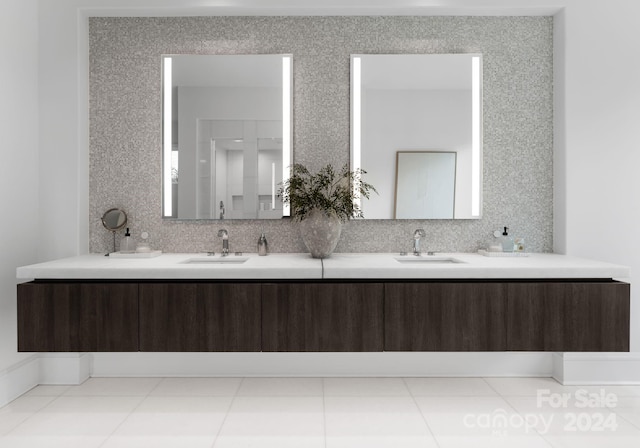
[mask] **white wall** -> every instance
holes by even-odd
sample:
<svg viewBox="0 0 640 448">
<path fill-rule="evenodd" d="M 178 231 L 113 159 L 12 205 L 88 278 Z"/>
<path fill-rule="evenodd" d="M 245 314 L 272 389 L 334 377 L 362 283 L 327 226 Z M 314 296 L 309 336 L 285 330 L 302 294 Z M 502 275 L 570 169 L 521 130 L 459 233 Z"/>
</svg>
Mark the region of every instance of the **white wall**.
<svg viewBox="0 0 640 448">
<path fill-rule="evenodd" d="M 525 14 L 556 13 L 565 8 L 556 22 L 556 55 L 565 55 L 556 59 L 556 142 L 555 197 L 562 206 L 555 208 L 555 237 L 557 251 L 626 264 L 632 267 L 632 284 L 640 282 L 640 240 L 637 229 L 640 218 L 640 177 L 636 172 L 640 162 L 637 126 L 640 121 L 640 61 L 636 56 L 640 30 L 636 23 L 640 13 L 640 2 L 625 0 L 460 0 L 423 0 L 418 6 L 413 0 L 329 0 L 321 3 L 314 0 L 286 1 L 237 0 L 217 9 L 214 1 L 204 8 L 199 0 L 39 0 L 42 19 L 39 25 L 40 121 L 39 125 L 41 172 L 39 249 L 42 260 L 88 251 L 87 205 L 88 201 L 86 42 L 82 8 L 104 15 L 241 14 L 393 14 Z M 14 0 L 3 5 L 3 27 L 11 31 L 11 38 L 2 39 L 3 54 L 16 64 L 26 63 L 15 55 L 16 37 L 21 39 L 20 52 L 31 68 L 17 83 L 32 85 L 35 52 L 32 1 Z M 9 120 L 1 123 L 9 130 L 3 134 L 5 141 L 23 142 L 34 138 L 35 106 L 25 99 L 12 97 Z M 35 210 L 22 210 L 16 220 L 15 210 L 10 224 L 2 234 L 18 233 L 24 237 L 4 243 L 17 255 L 2 260 L 2 267 L 23 262 L 20 256 L 33 241 L 26 241 L 27 229 Z M 16 160 L 11 162 L 6 179 L 25 183 L 22 191 L 29 192 L 34 187 L 23 180 L 33 173 L 30 161 Z M 635 286 L 632 290 L 632 350 L 640 351 L 640 294 Z M 16 131 L 23 126 L 22 117 L 28 117 L 31 134 Z M 23 200 L 37 202 L 32 191 Z M 28 16 L 26 23 L 19 22 L 23 12 Z M 18 200 L 3 192 L 9 202 Z M 10 98 L 14 89 L 6 89 Z"/>
<path fill-rule="evenodd" d="M 88 117 L 88 25 L 82 20 L 76 7 L 80 2 L 69 0 L 55 1 L 39 0 L 39 56 L 39 104 L 40 212 L 38 255 L 40 260 L 48 260 L 88 252 L 88 198 L 89 194 L 88 145 L 89 122 Z"/>
<path fill-rule="evenodd" d="M 556 178 L 560 191 L 564 181 L 566 198 L 565 216 L 557 216 L 558 221 L 565 220 L 565 241 L 567 253 L 631 266 L 632 300 L 631 351 L 640 351 L 640 267 L 640 177 L 637 172 L 640 165 L 640 152 L 638 124 L 640 120 L 640 59 L 637 54 L 640 31 L 636 21 L 640 14 L 640 2 L 634 1 L 614 0 L 606 2 L 572 0 L 566 11 L 564 20 L 565 48 L 564 66 L 557 68 L 557 95 L 564 97 L 564 121 L 564 140 L 556 143 L 559 157 L 564 152 L 566 166 L 564 179 L 561 172 Z"/>
<path fill-rule="evenodd" d="M 3 2 L 0 17 L 0 53 L 3 59 L 0 68 L 0 125 L 1 145 L 0 202 L 4 208 L 0 229 L 0 371 L 26 357 L 16 353 L 16 266 L 37 262 L 38 222 L 38 98 L 37 70 L 38 28 L 37 0 L 8 0 Z"/>
</svg>

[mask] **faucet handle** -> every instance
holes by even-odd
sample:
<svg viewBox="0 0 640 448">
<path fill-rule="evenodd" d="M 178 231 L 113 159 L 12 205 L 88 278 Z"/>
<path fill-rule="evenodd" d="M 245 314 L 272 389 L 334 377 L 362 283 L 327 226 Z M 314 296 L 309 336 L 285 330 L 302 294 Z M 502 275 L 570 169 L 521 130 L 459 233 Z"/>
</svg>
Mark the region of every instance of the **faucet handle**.
<svg viewBox="0 0 640 448">
<path fill-rule="evenodd" d="M 217 236 L 220 237 L 222 237 L 224 239 L 228 238 L 228 231 L 225 229 L 220 229 L 218 232 Z"/>
<path fill-rule="evenodd" d="M 426 233 L 424 229 L 420 228 L 418 229 L 416 229 L 414 233 L 414 239 L 416 239 L 422 237 L 426 237 Z"/>
</svg>

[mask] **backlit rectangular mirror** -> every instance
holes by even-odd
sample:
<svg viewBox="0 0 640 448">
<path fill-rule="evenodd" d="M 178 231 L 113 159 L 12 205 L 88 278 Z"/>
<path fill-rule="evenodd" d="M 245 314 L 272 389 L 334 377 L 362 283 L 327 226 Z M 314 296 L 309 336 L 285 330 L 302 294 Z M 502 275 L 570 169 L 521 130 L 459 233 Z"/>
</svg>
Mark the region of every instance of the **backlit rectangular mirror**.
<svg viewBox="0 0 640 448">
<path fill-rule="evenodd" d="M 291 139 L 291 127 L 292 56 L 286 55 L 163 55 L 163 217 L 182 220 L 197 219 L 279 219 L 290 214 L 288 207 L 277 196 L 278 185 L 287 179 L 292 162 Z"/>
<path fill-rule="evenodd" d="M 395 55 L 351 55 L 351 169 L 361 168 L 367 171 L 366 180 L 375 186 L 379 193 L 359 203 L 366 219 L 480 219 L 482 207 L 482 58 L 480 54 L 425 54 Z"/>
</svg>

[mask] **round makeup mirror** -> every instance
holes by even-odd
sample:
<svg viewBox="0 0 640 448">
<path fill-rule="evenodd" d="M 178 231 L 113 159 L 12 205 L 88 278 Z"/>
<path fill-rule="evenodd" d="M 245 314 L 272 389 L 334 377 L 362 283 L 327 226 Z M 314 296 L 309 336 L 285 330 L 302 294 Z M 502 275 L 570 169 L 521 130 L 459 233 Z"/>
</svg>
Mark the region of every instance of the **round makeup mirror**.
<svg viewBox="0 0 640 448">
<path fill-rule="evenodd" d="M 122 210 L 117 208 L 113 208 L 106 211 L 101 218 L 103 226 L 108 230 L 112 232 L 113 236 L 113 252 L 117 251 L 116 250 L 116 232 L 124 227 L 127 223 L 127 217 L 126 213 Z M 109 256 L 108 252 L 106 255 Z"/>
</svg>

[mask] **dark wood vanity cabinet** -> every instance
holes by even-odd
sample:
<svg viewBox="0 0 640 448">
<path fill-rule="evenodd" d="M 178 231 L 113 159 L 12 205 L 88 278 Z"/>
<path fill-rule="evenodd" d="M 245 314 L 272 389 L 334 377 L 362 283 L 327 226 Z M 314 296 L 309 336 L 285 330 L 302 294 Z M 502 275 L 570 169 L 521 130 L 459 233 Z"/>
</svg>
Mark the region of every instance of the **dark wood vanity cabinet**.
<svg viewBox="0 0 640 448">
<path fill-rule="evenodd" d="M 507 349 L 505 326 L 506 287 L 503 283 L 431 282 L 402 282 L 385 284 L 385 350 L 390 351 L 502 351 Z"/>
<path fill-rule="evenodd" d="M 510 283 L 508 287 L 507 314 L 507 332 L 508 350 L 520 351 L 629 351 L 630 313 L 630 285 L 625 283 L 605 281 L 601 282 L 575 282 L 526 282 Z"/>
<path fill-rule="evenodd" d="M 370 352 L 383 350 L 383 285 L 375 283 L 277 283 L 264 285 L 262 290 L 263 300 L 262 351 L 327 352 Z"/>
<path fill-rule="evenodd" d="M 140 351 L 171 352 L 239 352 L 261 351 L 261 285 L 252 283 L 221 283 L 199 282 L 179 283 L 141 283 L 139 287 L 140 321 Z"/>
<path fill-rule="evenodd" d="M 17 314 L 18 318 L 18 351 L 63 352 L 105 352 L 138 351 L 138 286 L 134 283 L 75 282 L 71 283 L 51 282 L 18 284 Z"/>
<path fill-rule="evenodd" d="M 402 280 L 381 282 L 361 281 L 279 281 L 270 283 L 255 281 L 132 281 L 128 282 L 74 281 L 39 281 L 18 285 L 18 351 L 64 352 L 135 351 L 171 352 L 359 352 L 394 351 L 629 351 L 630 284 L 607 280 Z"/>
</svg>

